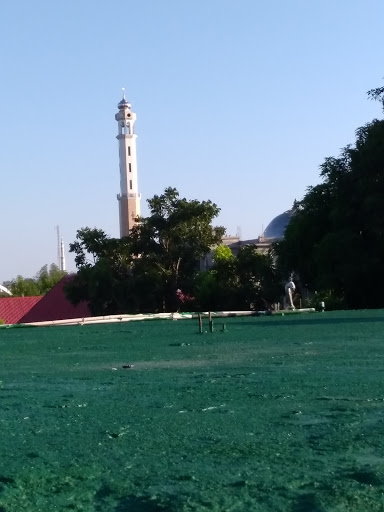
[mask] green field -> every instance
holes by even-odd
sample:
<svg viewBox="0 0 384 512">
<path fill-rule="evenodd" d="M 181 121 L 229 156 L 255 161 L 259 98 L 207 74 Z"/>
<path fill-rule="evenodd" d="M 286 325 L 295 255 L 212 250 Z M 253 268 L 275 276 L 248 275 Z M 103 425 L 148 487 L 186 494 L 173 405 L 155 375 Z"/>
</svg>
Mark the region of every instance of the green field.
<svg viewBox="0 0 384 512">
<path fill-rule="evenodd" d="M 230 511 L 302 512 L 307 511 L 384 511 L 384 311 L 355 311 L 278 317 L 234 318 L 225 320 L 227 331 L 221 333 L 222 323 L 216 320 L 214 333 L 198 334 L 197 320 L 164 321 L 68 327 L 0 329 L 0 512 L 22 512 L 85 511 L 89 512 Z M 132 369 L 122 369 L 124 364 L 134 364 Z"/>
</svg>

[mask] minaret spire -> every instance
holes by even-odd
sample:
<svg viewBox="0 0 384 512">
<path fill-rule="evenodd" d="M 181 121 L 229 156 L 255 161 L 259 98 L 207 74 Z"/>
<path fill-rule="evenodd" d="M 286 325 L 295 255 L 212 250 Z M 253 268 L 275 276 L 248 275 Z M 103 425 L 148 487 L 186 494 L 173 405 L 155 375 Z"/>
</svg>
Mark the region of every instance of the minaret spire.
<svg viewBox="0 0 384 512">
<path fill-rule="evenodd" d="M 140 215 L 140 203 L 141 195 L 138 191 L 137 172 L 136 141 L 137 136 L 134 130 L 134 124 L 136 120 L 136 115 L 131 109 L 131 104 L 126 100 L 125 93 L 125 88 L 122 87 L 123 95 L 122 99 L 118 104 L 118 112 L 115 116 L 118 126 L 119 159 L 120 173 L 120 192 L 117 196 L 119 203 L 120 235 L 122 237 L 127 236 L 135 223 L 135 219 Z"/>
<path fill-rule="evenodd" d="M 60 253 L 60 270 L 65 271 L 66 271 L 65 252 L 64 242 L 63 238 L 61 238 Z"/>
</svg>

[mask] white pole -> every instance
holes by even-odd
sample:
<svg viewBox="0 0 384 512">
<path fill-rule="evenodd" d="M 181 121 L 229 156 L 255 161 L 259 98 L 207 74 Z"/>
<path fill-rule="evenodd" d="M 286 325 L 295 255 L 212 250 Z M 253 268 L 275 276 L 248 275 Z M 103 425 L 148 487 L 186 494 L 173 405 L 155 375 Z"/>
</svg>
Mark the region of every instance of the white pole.
<svg viewBox="0 0 384 512">
<path fill-rule="evenodd" d="M 65 271 L 66 271 L 65 253 L 64 244 L 63 238 L 61 238 L 60 255 L 60 270 Z"/>
</svg>

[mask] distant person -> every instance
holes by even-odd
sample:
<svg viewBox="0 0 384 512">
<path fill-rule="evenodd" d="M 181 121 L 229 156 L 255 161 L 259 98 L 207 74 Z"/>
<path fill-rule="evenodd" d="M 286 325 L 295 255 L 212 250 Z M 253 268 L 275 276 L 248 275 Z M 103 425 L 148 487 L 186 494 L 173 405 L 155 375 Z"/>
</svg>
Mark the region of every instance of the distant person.
<svg viewBox="0 0 384 512">
<path fill-rule="evenodd" d="M 293 295 L 296 289 L 296 287 L 292 279 L 291 277 L 288 283 L 286 283 L 285 288 L 286 300 L 288 303 L 288 307 L 291 309 L 295 309 L 295 307 L 293 303 Z"/>
</svg>

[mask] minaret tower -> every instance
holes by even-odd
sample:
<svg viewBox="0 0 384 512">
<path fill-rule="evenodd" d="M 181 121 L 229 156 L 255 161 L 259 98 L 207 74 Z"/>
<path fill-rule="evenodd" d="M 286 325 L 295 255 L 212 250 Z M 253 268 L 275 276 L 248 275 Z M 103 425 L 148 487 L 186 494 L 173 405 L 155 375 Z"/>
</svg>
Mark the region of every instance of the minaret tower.
<svg viewBox="0 0 384 512">
<path fill-rule="evenodd" d="M 136 141 L 137 136 L 134 132 L 134 125 L 136 118 L 136 114 L 131 111 L 131 104 L 126 100 L 123 88 L 123 98 L 118 104 L 118 113 L 114 116 L 118 124 L 118 134 L 117 136 L 119 147 L 120 185 L 120 192 L 117 196 L 119 204 L 120 237 L 127 236 L 135 223 L 135 218 L 140 215 L 140 204 L 141 194 L 138 193 L 137 172 Z"/>
</svg>

